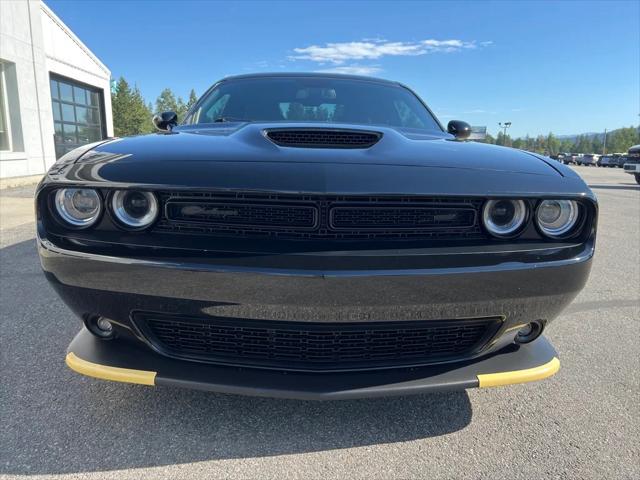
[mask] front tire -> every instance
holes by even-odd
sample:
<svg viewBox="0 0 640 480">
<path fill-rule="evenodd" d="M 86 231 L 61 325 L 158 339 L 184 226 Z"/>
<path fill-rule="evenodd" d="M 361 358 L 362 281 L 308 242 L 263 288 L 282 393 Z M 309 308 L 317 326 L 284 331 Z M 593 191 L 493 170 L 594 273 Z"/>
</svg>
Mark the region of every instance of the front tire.
<svg viewBox="0 0 640 480">
<path fill-rule="evenodd" d="M 640 184 L 640 173 L 635 173 L 634 176 L 637 184 Z"/>
</svg>

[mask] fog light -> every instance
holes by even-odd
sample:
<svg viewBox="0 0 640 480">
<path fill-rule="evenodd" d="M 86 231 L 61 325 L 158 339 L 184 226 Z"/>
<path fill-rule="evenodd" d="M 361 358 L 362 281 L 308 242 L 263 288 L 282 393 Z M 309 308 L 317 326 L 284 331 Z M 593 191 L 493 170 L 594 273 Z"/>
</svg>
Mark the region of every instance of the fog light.
<svg viewBox="0 0 640 480">
<path fill-rule="evenodd" d="M 102 339 L 112 339 L 115 335 L 115 331 L 112 323 L 107 319 L 103 317 L 97 316 L 92 316 L 84 320 L 85 324 L 89 331 L 96 336 Z"/>
<path fill-rule="evenodd" d="M 520 329 L 517 333 L 515 338 L 515 342 L 522 344 L 529 343 L 533 341 L 539 337 L 543 331 L 544 325 L 541 321 L 535 321 L 527 324 Z"/>
<path fill-rule="evenodd" d="M 96 323 L 97 328 L 104 332 L 109 333 L 113 330 L 113 327 L 111 323 L 107 319 L 100 317 Z"/>
</svg>

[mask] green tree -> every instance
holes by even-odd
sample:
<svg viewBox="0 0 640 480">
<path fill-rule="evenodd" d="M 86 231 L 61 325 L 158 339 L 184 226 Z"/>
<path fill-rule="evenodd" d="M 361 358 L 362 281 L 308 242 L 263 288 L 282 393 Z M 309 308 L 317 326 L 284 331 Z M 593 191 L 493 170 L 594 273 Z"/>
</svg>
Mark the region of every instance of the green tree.
<svg viewBox="0 0 640 480">
<path fill-rule="evenodd" d="M 546 137 L 542 135 L 538 135 L 540 136 L 537 136 L 534 143 L 534 147 L 533 151 L 537 153 L 543 154 L 547 152 L 547 148 Z"/>
<path fill-rule="evenodd" d="M 533 150 L 533 142 L 529 134 L 525 134 L 527 135 L 522 139 L 521 147 L 520 148 L 524 150 L 531 151 Z"/>
<path fill-rule="evenodd" d="M 492 134 L 486 133 L 485 138 L 481 140 L 477 140 L 479 141 L 477 142 L 490 144 L 494 144 L 496 143 L 496 139 L 491 135 Z"/>
<path fill-rule="evenodd" d="M 611 133 L 607 135 L 607 152 L 618 153 L 625 153 L 631 146 L 640 144 L 640 137 L 638 127 L 629 127 L 612 131 Z"/>
<path fill-rule="evenodd" d="M 182 120 L 187 111 L 187 107 L 182 98 L 180 97 L 176 97 L 170 88 L 164 88 L 156 100 L 155 105 L 155 114 L 159 114 L 163 112 L 171 111 L 176 113 L 178 117 L 178 121 Z"/>
<path fill-rule="evenodd" d="M 525 145 L 525 141 L 521 138 L 518 138 L 514 140 L 512 144 L 512 147 L 518 149 L 524 149 Z"/>
<path fill-rule="evenodd" d="M 546 140 L 548 153 L 550 155 L 555 155 L 561 152 L 561 141 L 550 132 L 549 133 Z"/>
<path fill-rule="evenodd" d="M 575 141 L 574 148 L 575 153 L 594 153 L 591 151 L 592 147 L 592 143 L 588 135 L 578 135 Z"/>
<path fill-rule="evenodd" d="M 598 154 L 601 154 L 603 149 L 603 142 L 598 135 L 591 137 L 591 152 Z"/>
<path fill-rule="evenodd" d="M 512 146 L 512 139 L 507 133 L 506 137 L 503 132 L 499 132 L 496 139 L 496 145 L 508 146 Z"/>
<path fill-rule="evenodd" d="M 564 152 L 573 153 L 574 142 L 570 139 L 569 138 L 565 138 L 561 140 L 560 141 L 560 145 L 559 150 L 560 152 Z"/>
<path fill-rule="evenodd" d="M 198 99 L 197 97 L 194 89 L 191 89 L 188 100 L 186 105 L 186 109 L 187 111 L 196 103 Z"/>
<path fill-rule="evenodd" d="M 124 77 L 120 77 L 116 84 L 115 88 L 112 92 L 112 107 L 114 130 L 114 134 L 119 137 L 149 133 L 154 130 L 151 120 L 152 116 L 137 86 L 132 89 Z"/>
</svg>

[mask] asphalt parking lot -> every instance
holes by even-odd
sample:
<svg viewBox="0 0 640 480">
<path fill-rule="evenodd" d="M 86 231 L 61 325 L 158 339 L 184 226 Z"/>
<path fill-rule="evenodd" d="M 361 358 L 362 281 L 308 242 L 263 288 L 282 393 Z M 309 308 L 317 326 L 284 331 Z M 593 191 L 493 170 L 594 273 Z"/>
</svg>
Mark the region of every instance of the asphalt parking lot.
<svg viewBox="0 0 640 480">
<path fill-rule="evenodd" d="M 640 479 L 640 349 L 638 330 L 640 319 L 640 187 L 620 169 L 575 167 L 600 198 L 598 250 L 588 285 L 566 312 L 546 331 L 559 352 L 563 367 L 557 375 L 543 382 L 490 389 L 383 399 L 331 402 L 286 401 L 110 383 L 79 376 L 64 366 L 65 348 L 81 325 L 44 280 L 35 250 L 31 187 L 0 191 L 0 478 L 48 476 L 70 478 L 392 478 L 513 479 L 547 478 Z"/>
</svg>

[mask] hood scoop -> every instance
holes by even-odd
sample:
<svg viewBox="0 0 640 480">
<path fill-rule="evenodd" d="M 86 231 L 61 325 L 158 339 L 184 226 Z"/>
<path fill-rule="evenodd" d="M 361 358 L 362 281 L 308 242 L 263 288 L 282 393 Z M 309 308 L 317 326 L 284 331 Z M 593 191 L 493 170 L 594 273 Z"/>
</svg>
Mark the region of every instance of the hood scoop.
<svg viewBox="0 0 640 480">
<path fill-rule="evenodd" d="M 382 137 L 382 133 L 378 132 L 361 130 L 343 129 L 307 128 L 279 128 L 265 130 L 264 133 L 267 138 L 277 145 L 285 147 L 310 148 L 329 148 L 352 149 L 362 149 L 371 147 L 379 141 Z"/>
</svg>

